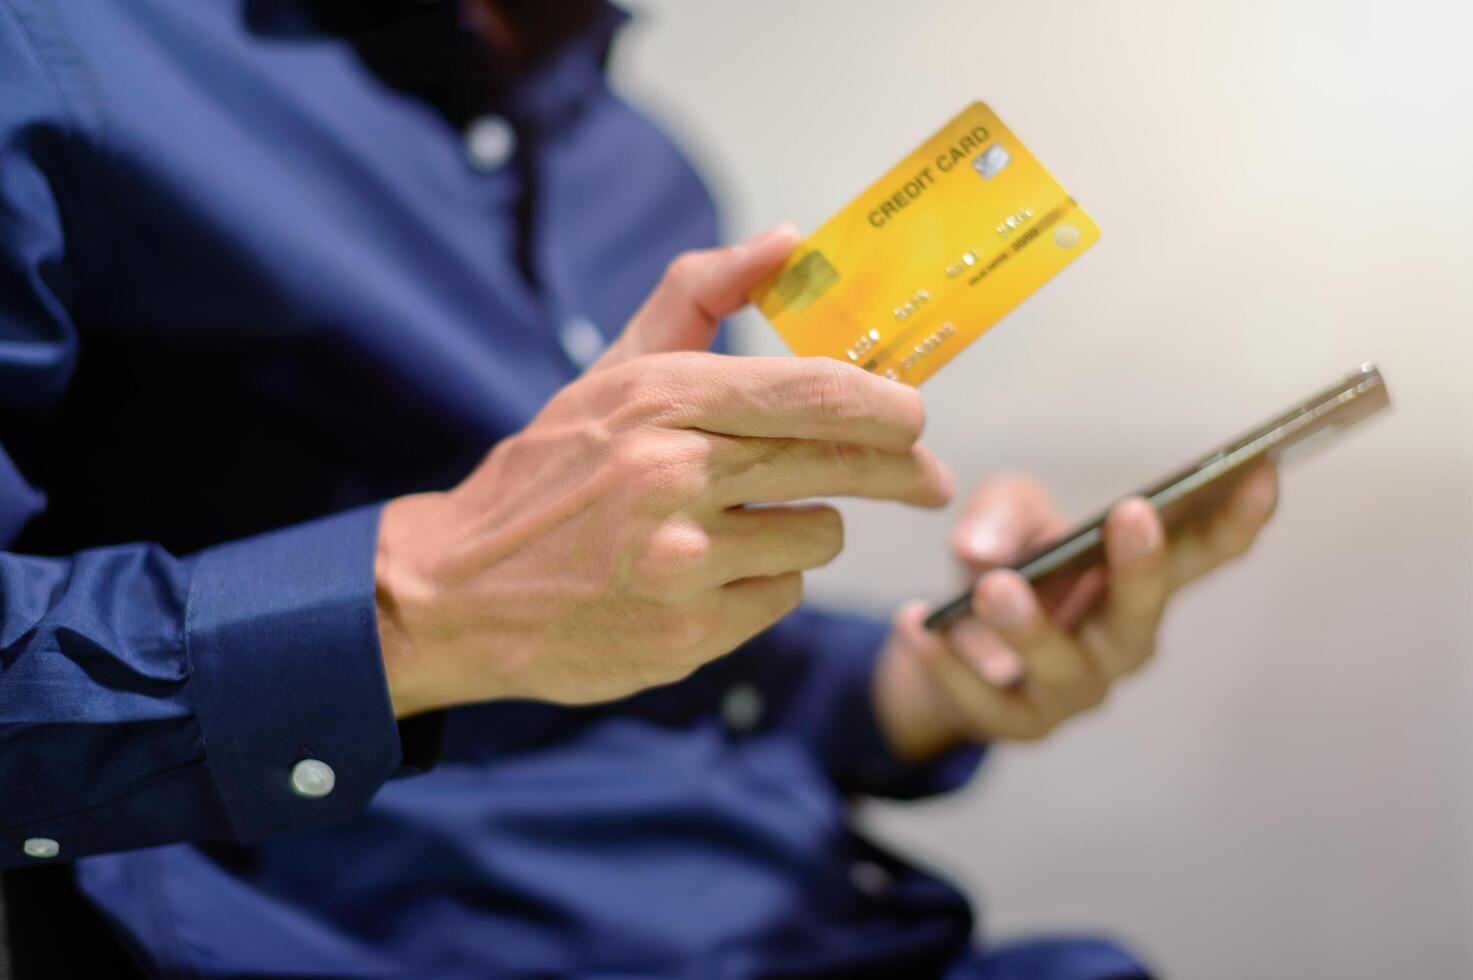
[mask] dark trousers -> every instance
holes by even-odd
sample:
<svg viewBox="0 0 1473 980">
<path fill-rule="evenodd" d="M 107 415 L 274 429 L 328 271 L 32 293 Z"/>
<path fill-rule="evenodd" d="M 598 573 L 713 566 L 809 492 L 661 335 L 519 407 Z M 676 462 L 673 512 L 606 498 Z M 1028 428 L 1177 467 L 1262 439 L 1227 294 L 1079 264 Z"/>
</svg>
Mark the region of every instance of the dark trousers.
<svg viewBox="0 0 1473 980">
<path fill-rule="evenodd" d="M 101 914 L 80 892 L 70 865 L 60 865 L 4 871 L 0 876 L 0 980 L 75 980 L 79 978 L 120 978 L 124 980 L 140 980 L 144 977 Z"/>
</svg>

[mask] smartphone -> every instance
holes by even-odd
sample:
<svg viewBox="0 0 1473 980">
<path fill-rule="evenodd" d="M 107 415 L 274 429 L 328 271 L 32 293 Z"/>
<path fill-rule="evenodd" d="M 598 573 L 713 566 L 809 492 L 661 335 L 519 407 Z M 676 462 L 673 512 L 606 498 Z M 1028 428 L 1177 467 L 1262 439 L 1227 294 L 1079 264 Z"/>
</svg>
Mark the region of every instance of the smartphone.
<svg viewBox="0 0 1473 980">
<path fill-rule="evenodd" d="M 1299 458 L 1391 404 L 1382 374 L 1372 364 L 1365 364 L 1356 372 L 1195 463 L 1138 492 L 1157 510 L 1168 534 L 1217 510 L 1243 478 L 1265 462 L 1284 463 Z M 1104 561 L 1103 529 L 1108 509 L 1056 540 L 1021 557 L 1010 566 L 1033 584 L 1050 577 L 1080 572 Z M 971 612 L 971 588 L 932 611 L 924 622 L 928 629 L 942 629 Z"/>
</svg>

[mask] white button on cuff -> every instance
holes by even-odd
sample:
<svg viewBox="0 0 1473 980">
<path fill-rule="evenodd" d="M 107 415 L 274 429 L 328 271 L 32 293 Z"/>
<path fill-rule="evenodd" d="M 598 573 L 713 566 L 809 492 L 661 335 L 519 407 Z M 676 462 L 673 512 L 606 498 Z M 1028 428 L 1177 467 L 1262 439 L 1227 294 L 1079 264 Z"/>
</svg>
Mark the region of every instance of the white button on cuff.
<svg viewBox="0 0 1473 980">
<path fill-rule="evenodd" d="M 509 122 L 500 116 L 488 115 L 474 120 L 465 131 L 464 138 L 465 150 L 469 164 L 478 171 L 489 172 L 499 169 L 509 162 L 515 152 L 517 139 L 515 131 Z"/>
<path fill-rule="evenodd" d="M 573 317 L 562 324 L 559 333 L 559 340 L 563 350 L 571 362 L 580 368 L 586 369 L 592 365 L 603 352 L 606 346 L 606 340 L 595 324 L 585 317 Z"/>
<path fill-rule="evenodd" d="M 752 730 L 760 722 L 764 708 L 762 695 L 755 686 L 748 684 L 739 684 L 728 691 L 723 699 L 721 706 L 722 717 L 727 727 L 734 732 L 744 732 Z"/>
<path fill-rule="evenodd" d="M 314 759 L 304 759 L 295 764 L 291 773 L 291 783 L 293 791 L 300 796 L 313 799 L 325 797 L 331 793 L 335 785 L 335 774 L 332 768 L 324 762 Z"/>
<path fill-rule="evenodd" d="M 60 852 L 59 843 L 54 839 L 39 837 L 26 839 L 23 843 L 22 848 L 23 853 L 31 858 L 43 859 L 56 858 Z"/>
</svg>

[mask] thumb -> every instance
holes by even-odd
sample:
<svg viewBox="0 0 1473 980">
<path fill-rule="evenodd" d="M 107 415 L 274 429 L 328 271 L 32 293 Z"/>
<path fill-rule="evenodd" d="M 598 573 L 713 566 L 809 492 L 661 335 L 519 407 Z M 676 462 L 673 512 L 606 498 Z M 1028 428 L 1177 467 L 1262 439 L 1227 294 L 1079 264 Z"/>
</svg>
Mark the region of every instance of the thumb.
<svg viewBox="0 0 1473 980">
<path fill-rule="evenodd" d="M 972 495 L 950 536 L 950 543 L 954 555 L 973 572 L 978 572 L 1015 560 L 1023 552 L 1044 538 L 1060 533 L 1067 526 L 1058 513 L 1046 488 L 1034 478 L 1024 475 L 1007 475 L 984 482 Z"/>
<path fill-rule="evenodd" d="M 796 230 L 789 224 L 778 225 L 736 244 L 721 248 L 685 252 L 671 262 L 658 286 L 591 370 L 601 370 L 645 354 L 681 350 L 704 350 L 709 347 L 721 320 L 747 304 L 747 292 L 777 271 L 800 239 Z"/>
</svg>

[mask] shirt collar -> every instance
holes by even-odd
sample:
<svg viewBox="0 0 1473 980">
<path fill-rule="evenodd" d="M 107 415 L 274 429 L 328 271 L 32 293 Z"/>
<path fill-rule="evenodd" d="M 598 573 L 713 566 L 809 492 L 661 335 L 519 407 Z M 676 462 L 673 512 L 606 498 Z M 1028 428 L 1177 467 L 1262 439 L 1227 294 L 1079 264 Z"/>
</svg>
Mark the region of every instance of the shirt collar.
<svg viewBox="0 0 1473 980">
<path fill-rule="evenodd" d="M 468 18 L 461 15 L 462 0 L 246 0 L 244 19 L 252 33 L 274 36 L 352 35 L 428 18 L 457 19 L 469 30 Z M 606 49 L 616 29 L 630 17 L 629 12 L 611 0 L 600 0 L 597 11 L 580 34 L 569 37 L 563 46 L 583 40 L 594 41 Z"/>
<path fill-rule="evenodd" d="M 462 64 L 464 59 L 445 58 L 441 47 L 458 49 L 461 55 L 476 28 L 463 16 L 459 0 L 246 0 L 245 24 L 252 33 L 265 37 L 301 41 L 338 37 L 381 56 L 390 48 L 392 57 L 376 59 L 380 70 L 421 79 L 452 71 L 448 64 Z M 483 60 L 486 78 L 479 84 L 494 100 L 496 110 L 522 126 L 545 128 L 556 125 L 602 88 L 608 54 L 619 29 L 631 17 L 628 11 L 609 0 L 602 0 L 588 24 L 523 71 L 514 73 L 487 51 Z"/>
</svg>

